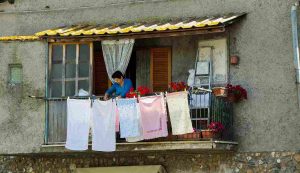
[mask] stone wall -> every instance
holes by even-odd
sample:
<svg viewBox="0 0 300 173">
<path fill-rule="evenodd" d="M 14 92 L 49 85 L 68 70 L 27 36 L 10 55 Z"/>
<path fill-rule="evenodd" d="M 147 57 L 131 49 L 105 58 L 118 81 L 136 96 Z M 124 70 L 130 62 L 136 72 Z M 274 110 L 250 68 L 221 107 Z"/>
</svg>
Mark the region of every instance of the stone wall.
<svg viewBox="0 0 300 173">
<path fill-rule="evenodd" d="M 0 172 L 5 173 L 71 173 L 75 172 L 76 168 L 98 167 L 115 166 L 144 165 L 163 165 L 166 169 L 168 173 L 197 173 L 208 172 L 213 173 L 218 172 L 222 173 L 243 172 L 249 173 L 264 172 L 272 172 L 276 173 L 282 172 L 291 173 L 300 171 L 300 153 L 290 152 L 272 152 L 250 153 L 210 153 L 196 152 L 192 153 L 180 151 L 170 153 L 156 152 L 146 154 L 133 152 L 129 154 L 127 153 L 105 154 L 101 153 L 97 154 L 93 154 L 53 155 L 46 155 L 0 156 Z"/>
</svg>

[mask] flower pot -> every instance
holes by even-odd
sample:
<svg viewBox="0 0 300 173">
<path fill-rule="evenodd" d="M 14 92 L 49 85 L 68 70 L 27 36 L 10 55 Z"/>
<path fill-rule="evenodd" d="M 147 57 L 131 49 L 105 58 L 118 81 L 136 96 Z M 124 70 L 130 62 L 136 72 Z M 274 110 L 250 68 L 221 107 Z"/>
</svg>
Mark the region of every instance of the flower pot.
<svg viewBox="0 0 300 173">
<path fill-rule="evenodd" d="M 239 57 L 236 55 L 232 55 L 230 58 L 230 63 L 233 65 L 237 65 L 239 61 Z"/>
<path fill-rule="evenodd" d="M 220 97 L 226 97 L 227 95 L 227 89 L 224 87 L 215 87 L 211 89 L 213 90 L 212 91 L 215 96 Z"/>
<path fill-rule="evenodd" d="M 234 103 L 238 102 L 238 98 L 234 95 L 233 94 L 229 94 L 227 97 L 227 99 L 229 102 L 233 102 Z"/>
<path fill-rule="evenodd" d="M 207 139 L 220 139 L 221 137 L 221 133 L 217 133 L 211 130 L 202 130 L 201 134 L 202 132 L 202 138 Z"/>
<path fill-rule="evenodd" d="M 202 138 L 206 139 L 210 139 L 213 138 L 214 132 L 210 130 L 204 130 L 200 131 L 202 132 Z"/>
<path fill-rule="evenodd" d="M 181 140 L 197 140 L 201 139 L 201 132 L 194 132 L 192 133 L 185 134 L 181 135 L 178 135 L 178 139 Z"/>
</svg>

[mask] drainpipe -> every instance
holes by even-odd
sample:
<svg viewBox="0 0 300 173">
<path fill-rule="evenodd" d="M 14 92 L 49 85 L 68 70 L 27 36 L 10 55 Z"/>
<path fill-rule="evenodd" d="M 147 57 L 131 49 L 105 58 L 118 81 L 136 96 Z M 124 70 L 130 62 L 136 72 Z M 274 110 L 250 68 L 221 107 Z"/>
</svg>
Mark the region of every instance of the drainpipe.
<svg viewBox="0 0 300 173">
<path fill-rule="evenodd" d="M 49 43 L 47 43 L 46 49 L 46 53 L 47 53 L 45 57 L 46 57 L 45 62 L 45 99 L 46 97 L 44 104 L 45 102 L 45 121 L 44 138 L 44 144 L 48 144 L 49 124 L 48 126 L 49 119 L 48 104 L 49 104 L 48 97 L 48 69 L 49 63 L 48 65 L 49 59 Z"/>
<path fill-rule="evenodd" d="M 299 109 L 300 107 L 300 67 L 299 50 L 299 45 L 298 30 L 297 11 L 299 7 L 299 2 L 297 2 L 298 3 L 294 3 L 296 4 L 292 6 L 291 11 L 291 17 L 292 29 L 293 43 L 294 61 L 295 68 L 296 74 L 296 81 L 297 89 L 298 103 Z"/>
</svg>

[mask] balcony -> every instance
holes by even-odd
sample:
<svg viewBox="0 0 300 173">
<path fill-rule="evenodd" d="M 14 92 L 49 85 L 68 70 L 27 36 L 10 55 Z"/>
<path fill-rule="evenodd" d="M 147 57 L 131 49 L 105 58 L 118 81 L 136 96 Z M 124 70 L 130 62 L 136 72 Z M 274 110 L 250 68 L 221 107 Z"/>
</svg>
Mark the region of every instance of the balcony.
<svg viewBox="0 0 300 173">
<path fill-rule="evenodd" d="M 234 142 L 228 142 L 232 140 L 232 124 L 233 120 L 232 103 L 221 97 L 216 97 L 209 93 L 202 93 L 189 94 L 189 102 L 191 119 L 195 132 L 190 134 L 182 135 L 171 135 L 170 132 L 168 137 L 142 141 L 141 142 L 131 143 L 126 142 L 125 139 L 120 138 L 117 132 L 117 151 L 134 151 L 157 150 L 165 150 L 172 149 L 170 150 L 193 149 L 219 149 L 232 150 L 238 144 Z M 67 124 L 67 108 L 66 99 L 48 99 L 48 116 L 46 130 L 46 142 L 43 146 L 45 152 L 52 151 L 58 151 L 48 148 L 56 146 L 62 149 L 66 140 Z M 225 130 L 220 138 L 216 139 L 210 138 L 202 138 L 201 131 L 208 129 L 208 124 L 213 121 L 221 122 L 225 126 Z M 167 127 L 172 127 L 169 123 Z"/>
</svg>

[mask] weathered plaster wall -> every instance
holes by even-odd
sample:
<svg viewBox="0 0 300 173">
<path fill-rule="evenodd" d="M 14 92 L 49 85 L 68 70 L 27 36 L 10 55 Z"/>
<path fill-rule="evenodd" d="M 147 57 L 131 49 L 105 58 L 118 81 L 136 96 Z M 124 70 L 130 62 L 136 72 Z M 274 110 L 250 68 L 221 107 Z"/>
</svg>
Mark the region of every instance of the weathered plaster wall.
<svg viewBox="0 0 300 173">
<path fill-rule="evenodd" d="M 243 0 L 155 0 L 139 1 L 129 0 L 99 1 L 95 0 L 91 1 L 73 0 L 66 1 L 52 0 L 43 1 L 38 3 L 34 0 L 17 0 L 13 6 L 5 4 L 0 6 L 5 12 L 0 14 L 0 35 L 29 34 L 48 28 L 79 23 L 111 23 L 168 18 L 178 18 L 190 16 L 203 16 L 221 14 L 233 12 L 248 12 L 247 16 L 240 22 L 231 27 L 230 32 L 231 53 L 238 54 L 241 59 L 239 66 L 230 66 L 230 80 L 247 88 L 249 95 L 248 100 L 236 106 L 235 115 L 236 139 L 239 143 L 239 150 L 245 151 L 299 150 L 300 146 L 300 123 L 300 119 L 297 101 L 295 79 L 295 73 L 293 67 L 293 63 L 290 16 L 290 8 L 295 0 Z M 15 103 L 2 99 L 1 104 L 6 107 Z M 11 138 L 9 146 L 14 144 L 16 138 Z M 1 50 L 8 51 L 12 49 L 1 46 Z M 49 10 L 44 12 L 45 6 L 49 6 Z M 31 124 L 39 120 L 33 118 Z M 2 110 L 8 112 L 9 108 Z M 5 72 L 0 74 L 5 77 Z M 37 145 L 33 141 L 31 145 Z M 3 151 L 12 150 L 8 148 Z M 45 72 L 41 70 L 40 74 Z M 5 136 L 5 133 L 0 135 Z"/>
<path fill-rule="evenodd" d="M 45 80 L 45 61 L 46 45 L 41 42 L 13 42 L 9 43 L 0 43 L 0 90 L 0 153 L 17 153 L 38 151 L 40 146 L 43 142 L 44 115 L 45 115 L 44 101 L 30 98 L 28 97 L 29 95 L 44 96 Z M 22 64 L 23 68 L 23 82 L 21 85 L 15 86 L 8 84 L 9 74 L 9 64 L 16 64 Z"/>
</svg>

